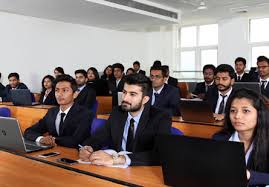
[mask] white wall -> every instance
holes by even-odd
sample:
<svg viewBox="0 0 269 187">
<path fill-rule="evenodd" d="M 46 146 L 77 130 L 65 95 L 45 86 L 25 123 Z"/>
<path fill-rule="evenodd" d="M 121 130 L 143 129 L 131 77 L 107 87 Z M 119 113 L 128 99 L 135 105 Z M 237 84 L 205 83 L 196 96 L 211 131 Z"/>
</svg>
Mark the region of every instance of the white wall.
<svg viewBox="0 0 269 187">
<path fill-rule="evenodd" d="M 41 90 L 41 80 L 44 75 L 49 74 L 53 74 L 53 69 L 57 66 L 63 66 L 66 72 L 73 75 L 74 70 L 80 68 L 87 68 L 94 65 L 101 72 L 108 64 L 112 64 L 116 62 L 120 62 L 124 64 L 126 68 L 131 67 L 133 61 L 138 60 L 142 62 L 142 68 L 146 69 L 153 63 L 148 61 L 146 48 L 148 40 L 146 33 L 125 32 L 115 31 L 79 25 L 47 20 L 0 12 L 0 60 L 1 64 L 0 72 L 2 72 L 2 82 L 7 85 L 7 77 L 10 72 L 18 72 L 21 77 L 21 81 L 27 84 L 32 91 L 37 92 Z"/>
</svg>

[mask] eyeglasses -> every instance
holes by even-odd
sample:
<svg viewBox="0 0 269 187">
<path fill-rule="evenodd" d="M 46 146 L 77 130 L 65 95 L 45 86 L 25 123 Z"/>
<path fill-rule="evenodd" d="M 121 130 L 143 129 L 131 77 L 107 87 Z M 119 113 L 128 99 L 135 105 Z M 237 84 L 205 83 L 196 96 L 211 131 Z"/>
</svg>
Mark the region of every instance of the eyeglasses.
<svg viewBox="0 0 269 187">
<path fill-rule="evenodd" d="M 150 75 L 150 79 L 155 79 L 153 78 L 160 79 L 164 77 L 160 75 Z"/>
</svg>

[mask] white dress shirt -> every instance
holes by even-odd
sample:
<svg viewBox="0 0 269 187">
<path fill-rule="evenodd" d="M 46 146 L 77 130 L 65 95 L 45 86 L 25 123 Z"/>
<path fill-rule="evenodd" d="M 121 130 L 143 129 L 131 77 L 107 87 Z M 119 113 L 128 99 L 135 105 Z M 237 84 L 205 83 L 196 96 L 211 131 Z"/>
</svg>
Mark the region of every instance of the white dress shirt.
<svg viewBox="0 0 269 187">
<path fill-rule="evenodd" d="M 217 104 L 215 109 L 215 113 L 217 114 L 219 110 L 220 104 L 221 103 L 223 98 L 221 92 L 218 91 L 218 97 Z M 224 109 L 225 111 L 226 104 L 229 97 L 232 91 L 232 87 L 225 95 L 227 96 L 224 98 L 224 107 L 225 105 Z"/>
</svg>

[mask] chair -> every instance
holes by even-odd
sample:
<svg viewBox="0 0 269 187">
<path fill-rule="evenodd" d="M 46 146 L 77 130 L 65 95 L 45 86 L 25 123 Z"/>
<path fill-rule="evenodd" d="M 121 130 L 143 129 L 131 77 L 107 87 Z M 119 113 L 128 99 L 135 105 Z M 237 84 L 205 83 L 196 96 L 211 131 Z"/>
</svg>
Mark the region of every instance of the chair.
<svg viewBox="0 0 269 187">
<path fill-rule="evenodd" d="M 10 109 L 5 107 L 1 107 L 0 110 L 0 116 L 5 117 L 11 117 L 11 113 Z"/>
<path fill-rule="evenodd" d="M 171 127 L 171 134 L 174 135 L 180 135 L 180 136 L 184 135 L 183 132 L 178 129 L 174 127 Z"/>
<path fill-rule="evenodd" d="M 189 94 L 189 90 L 188 83 L 186 82 L 178 82 L 178 86 L 180 89 L 181 98 L 187 98 L 188 92 Z"/>
<path fill-rule="evenodd" d="M 105 125 L 105 124 L 107 120 L 104 119 L 94 118 L 91 125 L 91 135 L 95 133 L 97 129 Z"/>
<path fill-rule="evenodd" d="M 93 105 L 91 110 L 94 114 L 95 116 L 98 108 L 98 101 L 96 99 Z"/>
</svg>

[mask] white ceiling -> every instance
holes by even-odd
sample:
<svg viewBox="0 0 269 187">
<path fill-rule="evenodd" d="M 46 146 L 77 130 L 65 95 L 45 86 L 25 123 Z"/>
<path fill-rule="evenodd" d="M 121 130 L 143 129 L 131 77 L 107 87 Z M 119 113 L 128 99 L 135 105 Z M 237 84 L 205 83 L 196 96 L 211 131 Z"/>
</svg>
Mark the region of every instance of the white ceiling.
<svg viewBox="0 0 269 187">
<path fill-rule="evenodd" d="M 0 11 L 3 11 L 18 14 L 66 22 L 87 25 L 118 30 L 138 30 L 152 28 L 156 28 L 161 25 L 167 25 L 173 23 L 172 21 L 165 20 L 158 18 L 144 15 L 124 10 L 90 2 L 83 0 L 0 0 Z M 148 0 L 150 1 L 181 10 L 182 14 L 182 21 L 183 25 L 198 23 L 215 21 L 221 19 L 230 18 L 236 16 L 263 16 L 269 14 L 269 0 L 204 0 L 208 8 L 207 10 L 199 10 L 195 9 L 199 6 L 200 0 Z M 247 10 L 248 12 L 243 14 L 234 13 L 239 10 Z"/>
</svg>

